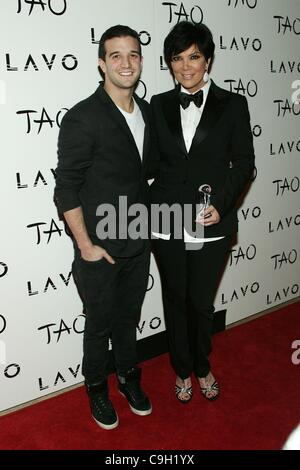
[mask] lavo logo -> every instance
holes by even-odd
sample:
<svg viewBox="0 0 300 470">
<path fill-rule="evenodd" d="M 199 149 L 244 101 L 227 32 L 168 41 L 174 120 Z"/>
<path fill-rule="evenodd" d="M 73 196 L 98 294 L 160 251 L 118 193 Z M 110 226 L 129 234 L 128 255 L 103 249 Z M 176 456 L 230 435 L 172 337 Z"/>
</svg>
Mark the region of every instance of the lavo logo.
<svg viewBox="0 0 300 470">
<path fill-rule="evenodd" d="M 51 278 L 52 277 L 48 277 L 43 290 L 43 293 L 47 293 L 47 292 L 50 286 L 52 290 L 57 290 L 57 286 L 56 286 Z M 60 272 L 59 276 L 65 286 L 68 287 L 71 279 L 72 272 L 69 272 L 68 276 L 66 277 L 61 273 Z M 28 295 L 31 296 L 40 294 L 38 290 L 34 291 L 33 290 L 31 281 L 28 281 L 27 284 Z"/>
<path fill-rule="evenodd" d="M 51 13 L 55 15 L 62 15 L 66 12 L 67 8 L 67 1 L 65 0 L 48 0 L 48 2 L 40 0 L 17 0 L 18 4 L 18 8 L 17 12 L 18 14 L 22 13 L 22 9 L 26 4 L 31 6 L 30 7 L 28 14 L 28 16 L 30 16 L 36 6 L 41 8 L 43 12 L 47 10 L 45 6 L 46 4 L 48 8 Z M 55 7 L 52 5 L 55 4 Z"/>
<path fill-rule="evenodd" d="M 244 286 L 242 286 L 238 289 L 235 289 L 230 296 L 229 296 L 227 300 L 224 293 L 223 292 L 221 297 L 223 306 L 224 305 L 228 303 L 229 302 L 227 301 L 232 302 L 235 300 L 240 300 L 241 298 L 245 298 L 247 294 L 255 294 L 259 291 L 260 287 L 259 283 L 255 282 L 250 285 L 248 284 Z"/>
<path fill-rule="evenodd" d="M 276 68 L 276 65 L 275 65 L 273 60 L 271 60 L 271 73 L 285 73 L 283 74 L 296 72 L 300 73 L 300 62 L 297 63 L 294 59 L 293 61 L 290 60 L 286 62 L 282 61 L 281 61 Z"/>
<path fill-rule="evenodd" d="M 267 305 L 269 305 L 273 303 L 274 302 L 282 302 L 287 300 L 291 296 L 295 296 L 299 294 L 299 284 L 294 284 L 294 285 L 283 288 L 279 290 L 272 296 L 269 294 L 267 294 Z"/>
<path fill-rule="evenodd" d="M 37 65 L 38 60 L 30 54 L 27 56 L 26 61 L 24 66 L 21 70 L 25 72 L 32 71 L 40 71 L 39 66 L 45 66 L 50 71 L 52 70 L 53 66 L 57 61 L 56 57 L 57 57 L 55 53 L 50 56 L 45 55 L 47 54 L 41 53 L 42 60 L 41 64 Z M 62 58 L 60 63 L 63 69 L 67 71 L 72 71 L 76 69 L 78 65 L 78 59 L 72 54 L 65 54 Z M 10 53 L 5 53 L 6 70 L 9 72 L 17 72 L 20 67 L 12 65 L 12 59 Z"/>
<path fill-rule="evenodd" d="M 238 51 L 241 50 L 247 51 L 247 50 L 251 49 L 256 52 L 260 51 L 262 48 L 262 44 L 261 40 L 257 38 L 253 39 L 247 38 L 242 37 L 238 38 L 233 37 L 233 38 L 229 43 L 227 46 L 223 41 L 223 37 L 221 34 L 220 39 L 220 50 L 225 49 L 234 50 Z"/>
<path fill-rule="evenodd" d="M 48 184 L 47 179 L 46 181 L 45 177 L 41 171 L 39 170 L 37 173 L 33 182 L 30 186 L 22 180 L 20 172 L 17 172 L 16 175 L 17 189 L 26 189 L 30 187 L 34 188 L 42 186 L 47 186 Z M 51 181 L 56 178 L 56 174 L 55 170 L 51 168 L 50 171 L 52 177 Z"/>
<path fill-rule="evenodd" d="M 292 153 L 295 151 L 300 152 L 300 140 L 296 141 L 292 140 L 294 141 L 281 142 L 280 145 L 276 146 L 276 149 L 273 148 L 273 143 L 270 144 L 270 154 L 271 156 L 275 155 L 279 155 L 283 154 L 284 155 L 287 153 Z"/>
<path fill-rule="evenodd" d="M 162 322 L 161 318 L 157 317 L 153 317 L 155 318 L 152 318 L 148 325 L 148 326 L 151 330 L 155 330 L 159 328 L 161 326 Z M 137 331 L 138 329 L 139 334 L 142 334 L 144 329 L 146 325 L 146 321 L 145 320 L 137 326 Z"/>
<path fill-rule="evenodd" d="M 68 366 L 67 375 L 71 374 L 71 378 L 76 379 L 78 375 L 80 368 L 80 364 L 77 364 L 75 368 L 69 367 Z M 62 384 L 66 383 L 66 379 L 64 375 L 59 371 L 58 371 L 55 378 L 52 387 L 56 387 L 59 382 L 59 380 Z M 43 382 L 43 378 L 39 376 L 38 380 L 39 388 L 40 391 L 48 389 L 50 385 L 44 385 Z"/>
<path fill-rule="evenodd" d="M 241 213 L 244 220 L 247 221 L 249 217 L 256 219 L 261 216 L 261 208 L 257 206 L 251 209 L 249 208 L 245 209 L 241 209 Z"/>
<path fill-rule="evenodd" d="M 300 225 L 300 214 L 295 215 L 297 216 L 292 216 L 283 218 L 281 219 L 273 225 L 273 224 L 270 220 L 268 227 L 268 232 L 271 233 L 287 229 L 292 227 L 296 227 Z"/>
</svg>

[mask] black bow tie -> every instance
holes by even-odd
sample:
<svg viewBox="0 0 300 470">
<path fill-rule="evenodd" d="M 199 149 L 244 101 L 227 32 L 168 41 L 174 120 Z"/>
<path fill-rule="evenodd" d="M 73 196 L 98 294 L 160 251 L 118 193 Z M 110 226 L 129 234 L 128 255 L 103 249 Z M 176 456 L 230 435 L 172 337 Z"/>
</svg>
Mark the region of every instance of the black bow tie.
<svg viewBox="0 0 300 470">
<path fill-rule="evenodd" d="M 188 94 L 184 92 L 180 92 L 179 94 L 179 98 L 180 104 L 181 105 L 183 109 L 185 109 L 189 106 L 191 102 L 194 102 L 199 109 L 203 102 L 203 92 L 204 91 L 200 90 L 194 94 Z"/>
</svg>

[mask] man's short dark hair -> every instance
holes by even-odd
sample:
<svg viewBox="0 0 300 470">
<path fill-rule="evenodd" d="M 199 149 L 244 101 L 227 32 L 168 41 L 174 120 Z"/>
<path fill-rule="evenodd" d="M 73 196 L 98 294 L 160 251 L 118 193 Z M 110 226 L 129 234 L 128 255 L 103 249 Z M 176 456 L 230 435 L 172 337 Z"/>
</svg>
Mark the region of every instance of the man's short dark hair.
<svg viewBox="0 0 300 470">
<path fill-rule="evenodd" d="M 204 55 L 206 61 L 210 58 L 209 72 L 213 62 L 215 46 L 212 34 L 209 28 L 204 24 L 194 24 L 188 21 L 183 21 L 176 24 L 171 30 L 165 39 L 164 44 L 164 58 L 169 69 L 172 73 L 171 63 L 173 56 L 181 53 L 189 48 L 195 43 L 198 47 L 199 51 Z"/>
<path fill-rule="evenodd" d="M 116 37 L 122 37 L 129 36 L 135 38 L 138 42 L 140 56 L 141 54 L 141 45 L 139 36 L 137 32 L 131 28 L 127 26 L 121 25 L 116 25 L 111 27 L 103 33 L 100 39 L 99 43 L 98 54 L 98 58 L 105 60 L 105 56 L 106 52 L 105 47 L 105 41 L 112 39 Z"/>
</svg>

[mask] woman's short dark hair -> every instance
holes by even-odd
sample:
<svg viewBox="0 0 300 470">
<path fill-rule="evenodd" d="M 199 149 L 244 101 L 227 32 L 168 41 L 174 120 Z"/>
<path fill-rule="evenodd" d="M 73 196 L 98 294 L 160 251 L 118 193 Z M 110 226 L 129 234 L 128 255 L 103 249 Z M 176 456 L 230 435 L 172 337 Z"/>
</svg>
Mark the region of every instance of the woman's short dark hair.
<svg viewBox="0 0 300 470">
<path fill-rule="evenodd" d="M 164 59 L 172 74 L 171 63 L 173 56 L 181 53 L 186 50 L 194 44 L 198 46 L 199 51 L 204 55 L 206 61 L 210 58 L 209 72 L 213 62 L 215 46 L 212 34 L 209 28 L 204 24 L 194 24 L 188 21 L 183 21 L 176 24 L 171 30 L 165 39 L 164 44 Z"/>
<path fill-rule="evenodd" d="M 142 55 L 140 38 L 139 37 L 138 32 L 127 26 L 123 25 L 116 25 L 111 27 L 103 33 L 99 41 L 98 56 L 99 59 L 105 60 L 106 51 L 105 48 L 105 42 L 110 39 L 117 37 L 124 37 L 128 36 L 132 37 L 137 40 L 138 44 L 138 51 L 140 55 Z M 104 75 L 100 67 L 99 69 L 100 73 L 103 79 Z"/>
</svg>

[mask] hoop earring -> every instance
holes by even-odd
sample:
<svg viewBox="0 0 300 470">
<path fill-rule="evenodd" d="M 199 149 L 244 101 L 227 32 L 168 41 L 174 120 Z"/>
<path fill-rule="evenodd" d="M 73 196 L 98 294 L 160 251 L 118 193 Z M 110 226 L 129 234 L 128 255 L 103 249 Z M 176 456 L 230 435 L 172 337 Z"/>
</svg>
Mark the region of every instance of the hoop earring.
<svg viewBox="0 0 300 470">
<path fill-rule="evenodd" d="M 208 70 L 206 70 L 203 77 L 203 80 L 206 84 L 209 80 L 209 75 L 207 71 Z"/>
</svg>

